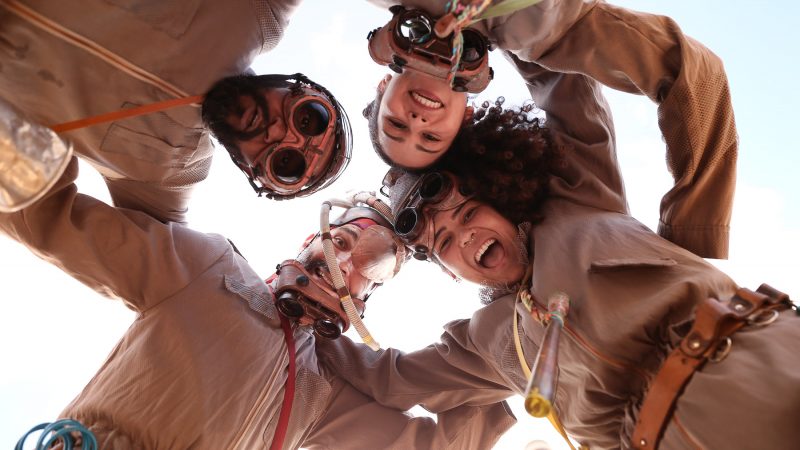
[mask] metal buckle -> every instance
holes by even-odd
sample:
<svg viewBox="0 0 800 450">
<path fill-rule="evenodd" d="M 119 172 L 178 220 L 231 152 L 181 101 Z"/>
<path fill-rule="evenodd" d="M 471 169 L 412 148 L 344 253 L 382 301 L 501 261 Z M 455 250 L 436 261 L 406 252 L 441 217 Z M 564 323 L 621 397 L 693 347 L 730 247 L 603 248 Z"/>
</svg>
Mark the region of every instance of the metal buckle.
<svg viewBox="0 0 800 450">
<path fill-rule="evenodd" d="M 717 363 L 725 359 L 730 352 L 732 345 L 732 341 L 730 337 L 725 337 L 724 340 L 719 343 L 713 355 L 709 357 L 710 361 Z"/>
<path fill-rule="evenodd" d="M 763 327 L 771 324 L 777 320 L 779 313 L 776 309 L 771 309 L 766 311 L 760 311 L 748 317 L 747 321 L 748 325 L 755 327 Z"/>
</svg>

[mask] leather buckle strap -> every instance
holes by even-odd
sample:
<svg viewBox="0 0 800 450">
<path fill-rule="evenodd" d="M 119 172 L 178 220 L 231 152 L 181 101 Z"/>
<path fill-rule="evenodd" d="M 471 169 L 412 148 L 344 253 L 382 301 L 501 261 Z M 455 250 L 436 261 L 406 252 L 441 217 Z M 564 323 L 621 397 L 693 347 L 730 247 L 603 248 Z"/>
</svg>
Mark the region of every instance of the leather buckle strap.
<svg viewBox="0 0 800 450">
<path fill-rule="evenodd" d="M 653 381 L 642 403 L 631 442 L 634 448 L 651 450 L 657 448 L 660 438 L 677 398 L 695 371 L 700 369 L 708 359 L 719 361 L 723 359 L 730 350 L 731 343 L 730 336 L 736 331 L 753 321 L 760 324 L 757 319 L 764 317 L 764 313 L 769 313 L 788 308 L 791 304 L 788 295 L 777 290 L 763 283 L 756 292 L 744 288 L 738 289 L 731 299 L 725 302 L 710 298 L 704 300 L 697 306 L 694 322 L 690 331 L 680 343 L 668 356 Z"/>
</svg>

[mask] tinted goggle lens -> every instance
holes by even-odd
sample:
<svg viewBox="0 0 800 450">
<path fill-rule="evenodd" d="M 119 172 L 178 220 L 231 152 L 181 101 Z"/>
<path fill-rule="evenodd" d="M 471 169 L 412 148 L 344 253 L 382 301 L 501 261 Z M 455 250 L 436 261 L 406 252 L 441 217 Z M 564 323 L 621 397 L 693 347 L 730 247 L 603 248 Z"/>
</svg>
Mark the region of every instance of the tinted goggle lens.
<svg viewBox="0 0 800 450">
<path fill-rule="evenodd" d="M 430 22 L 427 17 L 421 16 L 415 16 L 404 19 L 400 24 L 400 34 L 414 44 L 421 44 L 427 42 L 432 35 L 433 30 Z"/>
<path fill-rule="evenodd" d="M 395 225 L 395 230 L 397 234 L 403 237 L 412 237 L 419 228 L 420 218 L 416 209 L 408 208 L 399 213 L 396 218 Z"/>
<path fill-rule="evenodd" d="M 270 164 L 270 169 L 277 179 L 286 184 L 292 184 L 298 182 L 304 175 L 307 167 L 305 157 L 303 153 L 295 149 L 286 148 L 278 150 L 272 157 Z"/>
<path fill-rule="evenodd" d="M 323 104 L 315 100 L 310 100 L 299 106 L 294 112 L 292 119 L 295 127 L 299 132 L 308 137 L 317 136 L 323 133 L 328 127 L 331 120 L 331 116 Z"/>
</svg>

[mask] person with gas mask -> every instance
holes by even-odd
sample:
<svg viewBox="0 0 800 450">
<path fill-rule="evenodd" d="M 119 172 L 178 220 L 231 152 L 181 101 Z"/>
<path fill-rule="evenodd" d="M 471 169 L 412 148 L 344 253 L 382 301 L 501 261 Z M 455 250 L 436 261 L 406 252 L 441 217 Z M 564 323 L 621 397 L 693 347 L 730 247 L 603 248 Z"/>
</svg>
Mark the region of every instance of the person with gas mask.
<svg viewBox="0 0 800 450">
<path fill-rule="evenodd" d="M 543 392 L 533 381 L 540 368 L 540 351 L 558 355 L 548 372 L 551 412 L 568 435 L 591 448 L 791 448 L 800 438 L 794 419 L 800 412 L 798 354 L 792 350 L 800 343 L 800 317 L 789 296 L 765 284 L 750 292 L 702 258 L 662 238 L 629 215 L 618 168 L 611 115 L 597 81 L 580 74 L 555 73 L 529 63 L 525 71 L 535 75 L 531 88 L 548 108 L 547 127 L 521 110 L 491 107 L 477 111 L 464 136 L 450 151 L 461 156 L 439 170 L 411 174 L 395 168 L 386 178 L 397 230 L 416 257 L 437 263 L 449 275 L 482 284 L 485 306 L 468 319 L 448 323 L 440 342 L 410 354 L 392 350 L 370 355 L 345 339 L 323 344 L 333 367 L 346 361 L 351 383 L 383 404 L 403 409 L 417 403 L 432 411 L 488 403 L 513 395 Z M 707 115 L 705 121 L 692 121 L 691 135 L 700 145 L 684 159 L 705 162 L 726 156 L 728 149 L 716 145 L 720 124 Z M 495 164 L 485 155 L 494 148 L 508 153 L 505 165 Z M 563 325 L 554 351 L 547 337 L 553 322 Z M 714 200 L 693 196 L 682 200 L 698 210 Z M 713 188 L 718 180 L 705 178 L 700 166 L 696 182 Z M 572 96 L 581 109 L 556 100 Z M 569 306 L 558 312 L 556 300 Z M 680 117 L 666 117 L 664 122 L 685 120 Z M 668 146 L 677 135 L 666 134 Z"/>
<path fill-rule="evenodd" d="M 184 222 L 192 188 L 208 176 L 212 154 L 211 139 L 201 120 L 199 104 L 211 85 L 224 77 L 245 73 L 257 55 L 275 48 L 300 0 L 237 0 L 223 3 L 199 0 L 177 2 L 101 0 L 82 2 L 79 9 L 73 3 L 32 0 L 4 0 L 0 2 L 0 99 L 5 99 L 34 122 L 53 127 L 74 144 L 75 150 L 104 176 L 114 205 L 143 211 L 160 220 Z M 292 91 L 318 111 L 316 115 L 325 114 L 328 121 L 324 134 L 307 137 L 292 119 L 303 114 L 303 105 L 288 99 L 270 107 L 279 111 L 269 117 L 280 122 L 286 136 L 270 135 L 270 145 L 280 148 L 301 145 L 300 154 L 280 152 L 272 159 L 277 170 L 282 163 L 288 174 L 271 176 L 270 172 L 254 174 L 233 149 L 232 156 L 251 182 L 259 182 L 259 192 L 277 199 L 308 195 L 328 185 L 346 166 L 351 151 L 350 130 L 344 110 L 327 90 L 299 74 L 291 76 L 269 78 L 263 89 Z M 44 186 L 55 181 L 66 160 L 60 160 L 36 174 L 40 179 L 32 183 Z M 0 203 L 0 212 L 23 207 L 25 200 L 5 196 Z M 148 114 L 102 122 L 105 113 L 134 114 L 140 108 L 151 108 Z M 25 190 L 31 186 L 0 186 L 2 190 Z M 303 158 L 314 152 L 322 152 L 318 161 Z M 183 105 L 159 111 L 155 104 L 162 105 Z"/>
<path fill-rule="evenodd" d="M 702 257 L 727 258 L 738 142 L 726 74 L 721 60 L 702 44 L 683 34 L 678 24 L 668 17 L 638 12 L 597 1 L 567 0 L 544 0 L 503 15 L 463 23 L 463 55 L 473 55 L 452 66 L 454 34 L 436 35 L 438 29 L 452 30 L 453 14 L 444 5 L 480 4 L 484 2 L 446 2 L 435 0 L 376 1 L 383 6 L 395 5 L 391 22 L 369 35 L 369 51 L 375 61 L 388 66 L 395 72 L 380 81 L 375 100 L 365 109 L 374 148 L 384 161 L 393 166 L 414 170 L 432 167 L 448 155 L 448 150 L 464 124 L 470 125 L 474 107 L 467 105 L 467 92 L 478 93 L 490 82 L 486 47 L 498 49 L 512 63 L 525 81 L 535 105 L 546 113 L 549 123 L 562 122 L 579 123 L 572 117 L 586 117 L 584 105 L 572 91 L 560 97 L 547 93 L 548 78 L 558 73 L 580 73 L 612 89 L 646 96 L 658 104 L 659 127 L 667 143 L 669 168 L 675 180 L 675 186 L 663 199 L 658 234 Z M 714 139 L 697 140 L 695 129 L 713 125 L 718 129 Z M 699 160 L 690 156 L 702 152 L 704 146 L 713 146 L 714 159 Z M 701 208 L 695 208 L 697 198 L 706 199 Z M 595 123 L 605 118 L 590 116 L 586 119 Z M 618 179 L 615 186 L 621 193 L 622 179 Z M 598 195 L 605 195 L 600 183 Z M 439 25 L 446 18 L 448 27 Z"/>
<path fill-rule="evenodd" d="M 405 249 L 390 229 L 389 208 L 369 195 L 356 195 L 347 200 L 323 203 L 320 232 L 307 239 L 298 257 L 281 262 L 275 274 L 264 281 L 230 242 L 220 235 L 196 232 L 181 224 L 161 222 L 142 212 L 111 206 L 76 191 L 78 164 L 70 155 L 63 174 L 45 195 L 15 213 L 0 213 L 0 230 L 106 297 L 118 298 L 139 314 L 92 380 L 61 415 L 79 422 L 91 432 L 101 448 L 126 449 L 232 448 L 455 448 L 487 448 L 515 421 L 503 405 L 457 408 L 440 415 L 438 423 L 429 418 L 412 418 L 402 411 L 384 407 L 360 393 L 318 361 L 316 346 L 319 340 L 334 339 L 351 325 L 377 349 L 361 320 L 365 301 L 376 285 L 393 276 L 405 260 Z M 65 144 L 47 128 L 30 123 L 11 132 L 15 139 L 0 139 L 5 153 L 24 151 L 8 142 L 27 144 L 27 160 L 35 150 L 33 142 L 53 144 L 37 154 L 43 158 L 62 153 Z M 328 216 L 333 206 L 346 207 L 345 214 L 329 224 Z"/>
</svg>

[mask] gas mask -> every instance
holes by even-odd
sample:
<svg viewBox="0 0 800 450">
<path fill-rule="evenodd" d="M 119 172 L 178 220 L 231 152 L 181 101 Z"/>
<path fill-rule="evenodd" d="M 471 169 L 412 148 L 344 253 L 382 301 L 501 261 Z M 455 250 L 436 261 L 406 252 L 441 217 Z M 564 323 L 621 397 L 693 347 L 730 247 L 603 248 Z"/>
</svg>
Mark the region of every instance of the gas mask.
<svg viewBox="0 0 800 450">
<path fill-rule="evenodd" d="M 337 338 L 352 325 L 365 343 L 377 351 L 379 347 L 362 322 L 366 300 L 374 288 L 395 275 L 406 259 L 404 246 L 391 229 L 391 212 L 387 205 L 368 193 L 360 193 L 347 200 L 330 200 L 323 203 L 321 215 L 321 232 L 312 239 L 308 245 L 316 239 L 322 239 L 326 270 L 323 282 L 310 271 L 319 270 L 294 260 L 286 260 L 279 266 L 275 288 L 276 306 L 280 313 L 302 325 L 311 325 L 315 332 L 322 337 L 333 339 Z M 355 270 L 373 284 L 363 298 L 355 298 L 351 296 L 339 267 L 331 234 L 331 227 L 354 224 L 362 230 L 351 252 L 351 262 Z M 329 212 L 333 206 L 348 208 L 346 213 L 333 222 L 329 222 Z"/>
<path fill-rule="evenodd" d="M 287 81 L 294 80 L 289 94 L 285 96 L 282 108 L 286 134 L 281 141 L 266 148 L 253 158 L 252 165 L 231 156 L 234 161 L 245 174 L 254 190 L 260 195 L 264 194 L 269 198 L 279 200 L 306 196 L 326 187 L 340 176 L 351 159 L 352 143 L 352 132 L 346 113 L 329 91 L 300 74 L 282 77 Z M 266 105 L 257 91 L 252 93 L 260 110 L 266 110 Z M 262 128 L 253 133 L 241 134 L 240 138 L 251 139 L 265 132 Z"/>
<path fill-rule="evenodd" d="M 397 5 L 390 8 L 393 16 L 386 26 L 378 28 L 370 32 L 367 37 L 370 56 L 377 64 L 385 65 L 397 73 L 402 73 L 404 69 L 415 70 L 448 81 L 454 91 L 476 93 L 483 91 L 493 77 L 493 72 L 488 63 L 488 52 L 491 48 L 487 38 L 477 31 L 470 29 L 462 29 L 463 47 L 460 61 L 455 61 L 454 40 L 454 32 L 442 39 L 433 31 L 436 21 L 423 11 L 418 9 L 408 9 Z"/>
</svg>

